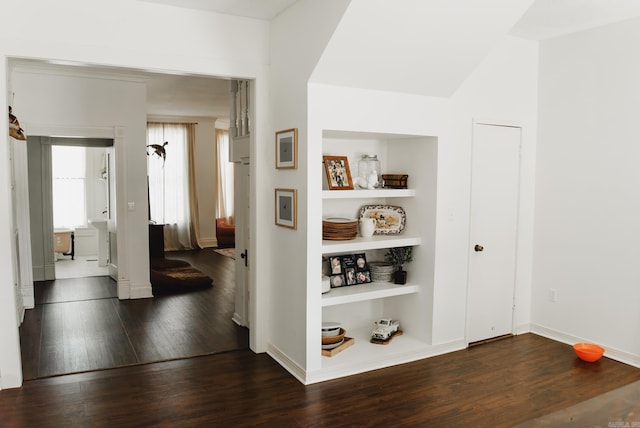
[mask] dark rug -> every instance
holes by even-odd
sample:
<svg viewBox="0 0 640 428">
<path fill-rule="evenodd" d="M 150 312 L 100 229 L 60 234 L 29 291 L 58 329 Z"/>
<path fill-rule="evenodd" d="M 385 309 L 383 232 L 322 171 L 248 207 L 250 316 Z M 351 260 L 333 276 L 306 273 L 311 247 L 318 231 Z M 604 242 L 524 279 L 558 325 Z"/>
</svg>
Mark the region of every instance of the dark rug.
<svg viewBox="0 0 640 428">
<path fill-rule="evenodd" d="M 213 286 L 213 280 L 208 276 L 192 266 L 186 261 L 171 259 L 151 259 L 151 273 L 150 278 L 154 294 L 160 294 L 181 292 L 209 287 Z"/>
</svg>

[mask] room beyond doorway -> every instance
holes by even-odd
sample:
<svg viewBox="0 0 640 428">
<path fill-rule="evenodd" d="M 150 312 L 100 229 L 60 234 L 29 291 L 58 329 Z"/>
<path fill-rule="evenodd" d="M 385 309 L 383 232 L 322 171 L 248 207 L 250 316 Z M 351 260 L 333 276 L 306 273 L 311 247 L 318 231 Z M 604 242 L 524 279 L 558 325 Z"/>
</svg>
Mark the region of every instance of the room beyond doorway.
<svg viewBox="0 0 640 428">
<path fill-rule="evenodd" d="M 23 375 L 25 380 L 89 371 L 197 356 L 248 348 L 248 330 L 235 324 L 232 320 L 234 310 L 235 260 L 216 253 L 211 249 L 167 253 L 167 257 L 185 260 L 214 279 L 213 287 L 189 292 L 158 296 L 153 299 L 117 300 L 115 282 L 108 277 L 64 279 L 36 283 L 36 307 L 26 313 L 24 322 L 20 329 L 22 352 Z"/>
</svg>

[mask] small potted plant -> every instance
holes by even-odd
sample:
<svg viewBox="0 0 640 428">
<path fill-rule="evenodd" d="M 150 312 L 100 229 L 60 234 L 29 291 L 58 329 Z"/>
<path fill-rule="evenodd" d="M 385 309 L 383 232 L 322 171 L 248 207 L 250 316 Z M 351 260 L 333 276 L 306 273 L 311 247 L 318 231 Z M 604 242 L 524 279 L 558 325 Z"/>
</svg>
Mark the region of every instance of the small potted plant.
<svg viewBox="0 0 640 428">
<path fill-rule="evenodd" d="M 389 249 L 385 255 L 385 260 L 392 263 L 396 267 L 396 271 L 394 273 L 394 284 L 406 284 L 407 272 L 403 270 L 403 264 L 412 261 L 412 246 L 407 247 L 394 247 Z"/>
</svg>

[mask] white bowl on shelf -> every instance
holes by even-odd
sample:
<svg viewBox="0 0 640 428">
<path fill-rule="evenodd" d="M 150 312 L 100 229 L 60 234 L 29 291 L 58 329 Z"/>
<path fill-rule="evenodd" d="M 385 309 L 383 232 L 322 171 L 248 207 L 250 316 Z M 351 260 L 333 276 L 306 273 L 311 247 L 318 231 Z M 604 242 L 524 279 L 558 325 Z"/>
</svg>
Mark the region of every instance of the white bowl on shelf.
<svg viewBox="0 0 640 428">
<path fill-rule="evenodd" d="M 339 346 L 343 343 L 344 343 L 344 338 L 338 342 L 331 344 L 323 344 L 322 347 L 323 350 L 328 350 L 333 349 Z"/>
<path fill-rule="evenodd" d="M 341 327 L 340 323 L 334 322 L 323 322 L 322 327 L 322 336 L 325 337 L 331 337 L 338 336 L 340 333 Z"/>
</svg>

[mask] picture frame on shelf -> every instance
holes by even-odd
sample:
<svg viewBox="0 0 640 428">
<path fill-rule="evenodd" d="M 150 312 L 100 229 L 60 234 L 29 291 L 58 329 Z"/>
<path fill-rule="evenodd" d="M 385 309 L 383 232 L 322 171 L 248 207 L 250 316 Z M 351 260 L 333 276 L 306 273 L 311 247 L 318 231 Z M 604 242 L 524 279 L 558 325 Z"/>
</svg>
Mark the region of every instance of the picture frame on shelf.
<svg viewBox="0 0 640 428">
<path fill-rule="evenodd" d="M 277 169 L 297 169 L 298 151 L 298 132 L 297 128 L 292 128 L 284 130 L 275 133 L 276 168 Z"/>
<path fill-rule="evenodd" d="M 347 157 L 345 156 L 323 156 L 323 160 L 328 186 L 330 190 L 352 190 L 354 187 Z"/>
<path fill-rule="evenodd" d="M 332 275 L 330 278 L 330 287 L 333 288 L 338 288 L 347 285 L 346 283 L 345 276 L 343 275 Z"/>
<path fill-rule="evenodd" d="M 293 229 L 297 229 L 297 190 L 293 189 L 275 188 L 275 223 L 276 225 Z"/>
<path fill-rule="evenodd" d="M 343 274 L 341 258 L 340 256 L 331 256 L 330 258 L 329 256 L 330 268 L 330 275 Z"/>
</svg>

